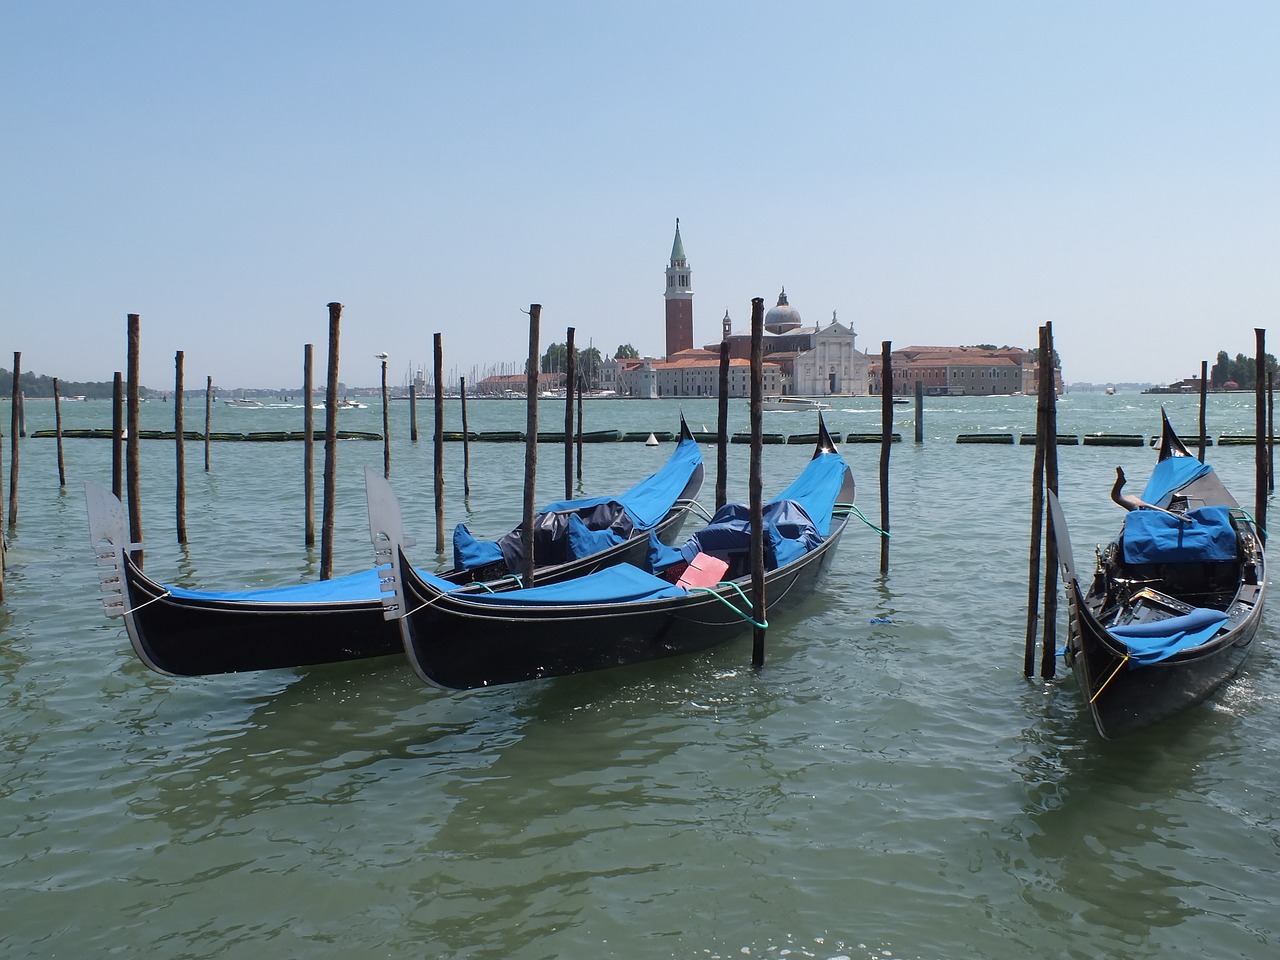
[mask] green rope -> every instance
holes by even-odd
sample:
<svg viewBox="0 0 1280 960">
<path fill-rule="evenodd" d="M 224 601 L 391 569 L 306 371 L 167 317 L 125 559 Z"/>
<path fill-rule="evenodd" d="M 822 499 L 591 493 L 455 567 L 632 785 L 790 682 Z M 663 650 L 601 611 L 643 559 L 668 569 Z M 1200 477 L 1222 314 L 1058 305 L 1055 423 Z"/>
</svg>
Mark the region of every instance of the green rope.
<svg viewBox="0 0 1280 960">
<path fill-rule="evenodd" d="M 761 623 L 756 621 L 749 615 L 735 606 L 727 599 L 716 592 L 720 587 L 728 586 L 733 588 L 743 600 L 745 604 L 750 606 L 751 602 L 742 590 L 736 583 L 728 582 L 722 582 L 715 587 L 696 586 L 689 588 L 691 592 L 696 591 L 703 592 L 722 603 L 739 615 L 743 620 L 760 629 L 768 629 L 767 621 Z"/>
<path fill-rule="evenodd" d="M 519 575 L 509 574 L 496 581 L 499 582 L 510 580 L 515 581 L 516 587 L 519 588 L 523 587 L 522 579 Z M 478 585 L 486 592 L 492 594 L 497 592 L 484 582 L 479 582 Z"/>
<path fill-rule="evenodd" d="M 1264 540 L 1270 537 L 1265 529 L 1258 525 L 1257 521 L 1245 510 L 1238 507 L 1236 508 L 1244 519 L 1260 531 L 1264 539 Z"/>
<path fill-rule="evenodd" d="M 842 503 L 837 503 L 834 507 L 841 508 L 845 508 L 877 533 L 887 539 L 891 539 L 891 534 L 887 531 L 883 530 L 878 527 L 867 518 L 856 504 L 850 503 L 846 504 Z"/>
</svg>

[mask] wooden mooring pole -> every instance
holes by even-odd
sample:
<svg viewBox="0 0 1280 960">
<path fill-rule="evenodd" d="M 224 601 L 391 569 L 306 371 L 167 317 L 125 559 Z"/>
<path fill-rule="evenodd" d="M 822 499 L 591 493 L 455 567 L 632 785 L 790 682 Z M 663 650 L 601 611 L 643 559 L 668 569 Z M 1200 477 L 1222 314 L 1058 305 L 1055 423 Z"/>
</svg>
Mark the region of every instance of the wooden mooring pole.
<svg viewBox="0 0 1280 960">
<path fill-rule="evenodd" d="M 1041 679 L 1053 679 L 1056 668 L 1056 638 L 1058 565 L 1057 542 L 1053 532 L 1051 516 L 1045 516 L 1044 612 L 1040 673 Z M 1045 489 L 1058 496 L 1057 434 L 1056 427 L 1056 380 L 1053 359 L 1055 355 L 1052 322 L 1044 324 L 1045 352 L 1041 355 L 1049 359 L 1041 373 L 1045 383 L 1047 417 L 1045 426 L 1044 473 Z"/>
<path fill-rule="evenodd" d="M 184 424 L 184 351 L 177 351 L 175 355 L 175 397 L 174 408 L 176 471 L 176 535 L 179 545 L 188 543 L 185 514 L 185 447 Z"/>
<path fill-rule="evenodd" d="M 1206 419 L 1207 403 L 1208 360 L 1202 361 L 1201 368 L 1199 399 L 1199 440 L 1198 457 L 1201 462 L 1205 462 L 1207 442 L 1207 423 Z"/>
<path fill-rule="evenodd" d="M 124 395 L 123 376 L 120 371 L 115 371 L 113 379 L 112 416 L 112 493 L 118 499 L 124 501 L 123 482 L 124 442 Z"/>
<path fill-rule="evenodd" d="M 751 369 L 750 392 L 751 448 L 749 471 L 749 506 L 750 514 L 753 611 L 753 667 L 760 668 L 764 665 L 767 616 L 764 551 L 762 462 L 763 430 L 763 387 L 762 380 L 763 360 L 764 300 L 758 297 L 752 299 L 751 322 Z"/>
<path fill-rule="evenodd" d="M 1039 333 L 1037 392 L 1037 437 L 1033 462 L 1033 482 L 1029 561 L 1028 598 L 1024 661 L 1024 677 L 1031 678 L 1035 673 L 1035 652 L 1039 610 L 1041 544 L 1044 527 L 1044 508 L 1043 495 L 1045 454 L 1048 416 L 1044 372 L 1046 364 L 1046 330 L 1041 326 Z"/>
<path fill-rule="evenodd" d="M 1256 385 L 1255 398 L 1255 507 L 1254 516 L 1259 534 L 1266 543 L 1268 466 L 1266 451 L 1265 386 L 1267 378 L 1265 356 L 1265 328 L 1255 328 L 1256 349 L 1255 354 Z"/>
<path fill-rule="evenodd" d="M 460 377 L 460 397 L 463 452 L 463 482 L 464 498 L 469 498 L 470 494 L 469 471 L 469 447 L 470 439 L 468 422 L 466 377 Z"/>
<path fill-rule="evenodd" d="M 55 431 L 57 447 L 56 451 L 60 488 L 65 488 L 66 484 L 61 410 L 60 401 L 59 383 L 58 378 L 53 378 L 53 384 L 55 408 Z"/>
<path fill-rule="evenodd" d="M 342 303 L 332 302 L 327 305 L 329 313 L 328 356 L 325 409 L 326 413 L 323 478 L 323 500 L 322 507 L 320 579 L 325 580 L 332 578 L 333 562 L 333 539 L 336 508 L 336 466 L 340 325 Z"/>
<path fill-rule="evenodd" d="M 1274 491 L 1275 486 L 1274 475 L 1274 373 L 1268 370 L 1267 385 L 1267 460 L 1268 492 Z"/>
<path fill-rule="evenodd" d="M 890 456 L 893 436 L 893 381 L 891 341 L 882 341 L 882 373 L 881 386 L 882 430 L 879 472 L 881 519 L 880 526 L 883 533 L 880 539 L 880 575 L 887 575 L 889 567 L 890 520 L 889 507 Z"/>
<path fill-rule="evenodd" d="M 535 566 L 534 545 L 534 525 L 536 489 L 538 406 L 538 378 L 540 354 L 539 337 L 541 304 L 530 304 L 529 315 L 529 346 L 526 367 L 526 433 L 522 523 L 523 557 L 522 576 L 525 587 L 532 585 Z"/>
<path fill-rule="evenodd" d="M 18 514 L 19 451 L 20 423 L 20 394 L 21 352 L 15 351 L 13 355 L 13 371 L 10 442 L 11 442 L 8 512 L 8 525 L 11 529 L 16 525 Z"/>
<path fill-rule="evenodd" d="M 381 380 L 382 414 L 384 449 L 384 479 L 389 479 L 391 463 L 390 434 L 389 425 L 389 400 L 387 374 L 387 360 L 384 356 L 381 360 Z"/>
<path fill-rule="evenodd" d="M 564 500 L 573 499 L 573 444 L 574 440 L 575 386 L 576 367 L 575 356 L 575 327 L 568 327 L 566 337 L 567 370 L 565 383 L 566 397 L 564 416 Z"/>
<path fill-rule="evenodd" d="M 914 439 L 917 444 L 923 443 L 924 439 L 924 385 L 922 380 L 916 380 L 914 386 L 915 410 L 915 432 Z"/>
<path fill-rule="evenodd" d="M 211 416 L 213 393 L 212 378 L 210 374 L 206 379 L 205 404 L 204 433 L 204 469 L 206 473 L 210 472 L 211 464 Z"/>
<path fill-rule="evenodd" d="M 131 543 L 138 544 L 143 543 L 140 492 L 140 315 L 130 314 L 128 318 L 127 390 L 126 406 L 127 410 L 126 480 Z M 133 555 L 138 567 L 143 567 L 143 551 L 139 548 Z"/>
<path fill-rule="evenodd" d="M 314 482 L 314 420 L 313 345 L 309 343 L 304 345 L 303 395 L 304 417 L 304 546 L 313 548 L 315 541 L 314 501 L 315 497 Z"/>
<path fill-rule="evenodd" d="M 411 370 L 410 377 L 409 404 L 410 418 L 410 437 L 411 443 L 418 443 L 417 404 L 417 377 Z"/>
<path fill-rule="evenodd" d="M 436 539 L 436 554 L 443 554 L 445 548 L 444 515 L 443 437 L 444 431 L 443 357 L 442 342 L 442 334 L 437 332 L 433 338 L 434 367 L 433 372 L 435 386 L 433 456 L 434 478 L 433 486 L 434 496 Z"/>
<path fill-rule="evenodd" d="M 580 373 L 578 379 L 578 387 L 576 396 L 577 408 L 576 437 L 576 477 L 579 488 L 582 484 L 583 466 L 583 398 L 584 384 Z"/>
<path fill-rule="evenodd" d="M 715 505 L 717 511 L 727 503 L 727 455 L 729 392 L 730 346 L 728 340 L 722 340 L 720 347 L 717 425 L 717 467 L 715 493 Z"/>
</svg>

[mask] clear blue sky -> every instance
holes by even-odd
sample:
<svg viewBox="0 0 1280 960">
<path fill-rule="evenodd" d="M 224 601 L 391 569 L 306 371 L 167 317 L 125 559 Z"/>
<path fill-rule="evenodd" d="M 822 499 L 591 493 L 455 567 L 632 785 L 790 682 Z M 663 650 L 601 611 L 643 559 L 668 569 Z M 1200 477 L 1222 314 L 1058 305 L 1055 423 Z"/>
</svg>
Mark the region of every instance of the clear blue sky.
<svg viewBox="0 0 1280 960">
<path fill-rule="evenodd" d="M 852 323 L 868 353 L 882 343 L 1035 345 L 1038 325 L 1052 320 L 1066 379 L 1164 381 L 1193 374 L 1220 349 L 1253 355 L 1254 326 L 1268 327 L 1270 352 L 1280 351 L 1280 2 L 683 2 L 238 2 L 0 0 L 0 366 L 21 349 L 24 369 L 75 380 L 107 379 L 125 364 L 125 314 L 143 316 L 143 384 L 171 385 L 174 350 L 185 350 L 188 380 L 231 387 L 299 384 L 303 343 L 314 342 L 322 370 L 329 300 L 343 302 L 342 377 L 350 386 L 378 383 L 377 353 L 387 350 L 394 383 L 412 362 L 431 366 L 432 334 L 441 332 L 449 375 L 526 355 L 528 304 L 543 303 L 543 348 L 574 325 L 579 345 L 663 352 L 663 272 L 679 216 L 695 289 L 695 342 L 717 341 L 724 311 L 745 328 L 753 296 L 772 304 L 782 286 L 807 323 L 832 316 Z"/>
</svg>

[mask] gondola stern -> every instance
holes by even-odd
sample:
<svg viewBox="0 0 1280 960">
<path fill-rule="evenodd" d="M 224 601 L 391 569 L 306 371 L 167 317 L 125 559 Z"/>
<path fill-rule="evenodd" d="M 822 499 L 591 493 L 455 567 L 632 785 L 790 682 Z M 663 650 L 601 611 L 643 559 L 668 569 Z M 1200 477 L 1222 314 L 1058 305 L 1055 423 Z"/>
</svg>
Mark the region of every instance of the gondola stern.
<svg viewBox="0 0 1280 960">
<path fill-rule="evenodd" d="M 372 468 L 366 467 L 365 476 L 370 535 L 374 552 L 375 566 L 379 575 L 379 585 L 384 621 L 402 620 L 405 609 L 402 564 L 403 548 L 411 545 L 403 533 L 403 523 L 398 500 L 389 482 Z"/>
<path fill-rule="evenodd" d="M 91 547 L 94 552 L 105 615 L 110 618 L 127 617 L 130 613 L 127 596 L 126 553 L 142 549 L 142 544 L 130 543 L 128 521 L 124 506 L 114 494 L 95 482 L 86 480 L 84 484 Z"/>
<path fill-rule="evenodd" d="M 1050 490 L 1045 492 L 1050 513 L 1052 533 L 1059 561 L 1064 573 L 1064 580 L 1078 589 L 1079 583 L 1075 568 L 1072 545 L 1065 517 L 1058 499 L 1054 491 Z"/>
</svg>

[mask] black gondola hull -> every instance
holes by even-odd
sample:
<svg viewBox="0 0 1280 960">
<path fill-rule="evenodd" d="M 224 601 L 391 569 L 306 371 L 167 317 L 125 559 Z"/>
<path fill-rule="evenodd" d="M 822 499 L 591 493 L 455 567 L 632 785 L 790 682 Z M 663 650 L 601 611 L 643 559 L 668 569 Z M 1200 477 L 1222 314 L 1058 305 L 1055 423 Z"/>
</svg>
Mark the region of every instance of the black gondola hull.
<svg viewBox="0 0 1280 960">
<path fill-rule="evenodd" d="M 1239 625 L 1203 647 L 1196 648 L 1161 662 L 1134 668 L 1125 660 L 1127 652 L 1086 609 L 1077 620 L 1078 633 L 1069 640 L 1069 658 L 1074 675 L 1086 699 L 1098 732 L 1105 738 L 1118 738 L 1157 724 L 1207 699 L 1241 670 L 1250 650 L 1261 620 L 1261 606 L 1256 606 Z"/>
<path fill-rule="evenodd" d="M 126 626 L 135 653 L 149 668 L 164 674 L 192 676 L 320 665 L 401 654 L 403 645 L 398 624 L 384 620 L 382 600 L 343 602 L 275 604 L 195 599 L 171 596 L 163 585 L 149 579 L 127 556 L 124 562 Z M 619 563 L 642 563 L 650 546 L 647 532 L 590 557 L 536 570 L 535 584 L 559 583 Z M 671 543 L 680 535 L 691 503 L 683 499 L 654 530 L 664 543 Z M 508 589 L 516 584 L 512 580 L 489 584 L 489 589 Z"/>
<path fill-rule="evenodd" d="M 735 605 L 736 611 L 712 595 L 694 592 L 685 597 L 601 606 L 572 606 L 496 608 L 468 602 L 464 596 L 434 593 L 409 571 L 408 559 L 401 558 L 407 607 L 410 612 L 401 620 L 405 651 L 416 671 L 428 682 L 445 688 L 466 689 L 577 674 L 652 661 L 706 650 L 750 631 L 753 596 L 749 577 L 738 581 L 746 600 L 735 591 L 720 589 L 717 594 Z M 765 594 L 771 619 L 812 595 L 831 564 L 846 522 L 842 522 L 818 548 L 795 563 L 765 575 Z"/>
</svg>

